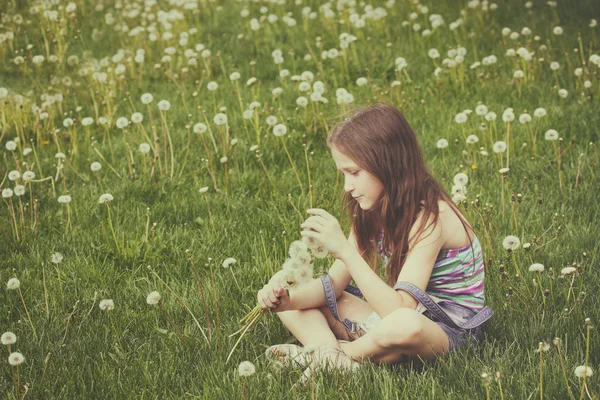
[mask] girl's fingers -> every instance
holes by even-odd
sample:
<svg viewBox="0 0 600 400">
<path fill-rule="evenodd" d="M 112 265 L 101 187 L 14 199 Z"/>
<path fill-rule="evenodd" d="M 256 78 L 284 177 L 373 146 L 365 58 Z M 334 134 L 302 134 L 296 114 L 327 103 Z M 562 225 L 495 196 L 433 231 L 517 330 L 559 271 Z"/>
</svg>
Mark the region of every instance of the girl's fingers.
<svg viewBox="0 0 600 400">
<path fill-rule="evenodd" d="M 320 235 L 318 232 L 306 230 L 302 230 L 304 231 L 301 231 L 301 236 L 305 236 L 313 238 L 318 240 L 321 241 L 320 238 L 319 240 Z"/>
<path fill-rule="evenodd" d="M 271 291 L 271 292 L 268 293 L 268 297 L 271 302 L 274 303 L 278 303 L 278 299 L 275 293 Z"/>
<path fill-rule="evenodd" d="M 302 229 L 303 228 L 309 228 L 314 230 L 318 232 L 320 232 L 323 227 L 323 225 L 313 222 L 308 222 L 308 221 L 301 224 Z"/>
<path fill-rule="evenodd" d="M 326 211 L 322 209 L 312 208 L 311 209 L 307 209 L 307 212 L 310 214 L 314 214 L 322 217 L 326 219 L 327 220 L 332 220 L 336 218 L 334 217 Z"/>
<path fill-rule="evenodd" d="M 322 217 L 318 216 L 313 216 L 306 219 L 305 222 L 315 222 L 320 224 L 323 225 L 325 221 L 324 221 Z"/>
</svg>

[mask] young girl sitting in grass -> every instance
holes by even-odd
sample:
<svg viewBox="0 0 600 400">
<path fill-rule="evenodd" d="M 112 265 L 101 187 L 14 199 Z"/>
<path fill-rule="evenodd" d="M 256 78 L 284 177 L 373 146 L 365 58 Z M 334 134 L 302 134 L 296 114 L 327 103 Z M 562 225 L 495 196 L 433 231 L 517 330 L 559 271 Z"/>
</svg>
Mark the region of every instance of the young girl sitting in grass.
<svg viewBox="0 0 600 400">
<path fill-rule="evenodd" d="M 394 106 L 378 104 L 360 110 L 336 126 L 327 139 L 334 162 L 344 176 L 344 203 L 350 213 L 352 225 L 347 239 L 336 218 L 323 209 L 308 209 L 310 216 L 302 225 L 302 236 L 320 242 L 336 259 L 328 273 L 303 285 L 290 295 L 277 279 L 273 279 L 258 292 L 258 302 L 263 308 L 275 311 L 286 327 L 310 352 L 294 345 L 276 345 L 267 349 L 267 355 L 286 361 L 293 360 L 306 368 L 311 361 L 316 368 L 327 364 L 338 368 L 351 369 L 367 358 L 376 363 L 395 363 L 411 360 L 433 360 L 467 344 L 469 340 L 479 341 L 482 335 L 481 326 L 493 314 L 490 308 L 484 306 L 484 265 L 481 245 L 474 231 L 443 188 L 427 170 L 416 136 L 402 114 Z M 378 273 L 377 255 L 383 259 L 386 269 L 385 282 Z M 358 287 L 348 285 L 352 279 Z"/>
</svg>

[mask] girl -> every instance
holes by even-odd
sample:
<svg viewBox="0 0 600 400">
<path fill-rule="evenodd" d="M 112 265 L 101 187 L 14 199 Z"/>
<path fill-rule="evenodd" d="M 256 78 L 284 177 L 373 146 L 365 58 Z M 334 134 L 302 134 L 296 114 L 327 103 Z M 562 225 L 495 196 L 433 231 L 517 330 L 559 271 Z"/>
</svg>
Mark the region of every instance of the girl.
<svg viewBox="0 0 600 400">
<path fill-rule="evenodd" d="M 284 324 L 303 345 L 311 347 L 310 353 L 295 345 L 277 345 L 267 349 L 267 355 L 285 361 L 295 360 L 299 365 L 307 367 L 309 362 L 349 369 L 366 359 L 376 363 L 396 363 L 413 359 L 432 360 L 467 344 L 469 339 L 480 341 L 482 323 L 491 317 L 492 310 L 484 306 L 484 269 L 482 249 L 473 229 L 460 212 L 444 189 L 427 170 L 415 134 L 401 113 L 392 105 L 378 104 L 360 110 L 336 126 L 327 139 L 335 165 L 344 175 L 344 204 L 350 212 L 352 224 L 348 238 L 344 236 L 337 219 L 323 209 L 308 209 L 310 216 L 302 225 L 304 239 L 318 240 L 336 259 L 328 273 L 302 286 L 290 295 L 274 278 L 258 292 L 258 302 L 262 307 L 276 312 Z M 386 268 L 385 283 L 377 272 L 377 252 L 383 260 Z M 355 281 L 357 288 L 348 285 L 351 280 Z"/>
</svg>

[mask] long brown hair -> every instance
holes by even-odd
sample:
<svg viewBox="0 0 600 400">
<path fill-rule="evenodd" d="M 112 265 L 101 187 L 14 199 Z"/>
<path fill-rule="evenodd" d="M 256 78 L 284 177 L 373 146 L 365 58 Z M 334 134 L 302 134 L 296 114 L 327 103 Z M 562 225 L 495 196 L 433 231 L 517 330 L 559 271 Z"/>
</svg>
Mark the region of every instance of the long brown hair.
<svg viewBox="0 0 600 400">
<path fill-rule="evenodd" d="M 392 252 L 386 274 L 386 280 L 391 286 L 395 283 L 407 257 L 410 246 L 421 238 L 422 233 L 432 224 L 437 224 L 439 217 L 438 200 L 444 200 L 459 217 L 466 233 L 468 226 L 446 191 L 428 171 L 415 134 L 404 117 L 398 109 L 391 105 L 381 103 L 360 109 L 334 127 L 327 139 L 327 145 L 336 149 L 350 158 L 363 169 L 378 178 L 383 184 L 382 196 L 370 210 L 362 210 L 350 193 L 345 193 L 343 197 L 344 208 L 349 212 L 358 250 L 377 273 L 377 252 L 375 240 L 381 228 L 385 231 L 383 247 L 387 253 Z M 409 234 L 421 210 L 423 216 L 414 236 L 410 239 Z"/>
</svg>

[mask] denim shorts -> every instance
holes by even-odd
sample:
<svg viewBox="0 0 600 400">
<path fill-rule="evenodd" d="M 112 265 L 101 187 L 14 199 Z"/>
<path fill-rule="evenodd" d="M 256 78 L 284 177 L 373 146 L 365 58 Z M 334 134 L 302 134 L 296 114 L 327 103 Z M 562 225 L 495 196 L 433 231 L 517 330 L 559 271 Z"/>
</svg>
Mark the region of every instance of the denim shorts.
<svg viewBox="0 0 600 400">
<path fill-rule="evenodd" d="M 451 353 L 457 349 L 466 346 L 471 341 L 477 343 L 480 341 L 482 334 L 482 325 L 472 329 L 465 329 L 452 327 L 443 322 L 438 320 L 429 310 L 425 309 L 421 314 L 437 324 L 447 335 L 449 342 L 449 353 Z M 383 320 L 375 311 L 364 321 L 362 322 L 356 322 L 357 327 L 357 331 L 353 336 L 350 331 L 348 333 L 349 339 L 354 340 L 363 335 L 376 326 Z M 465 308 L 465 316 L 471 316 L 472 312 Z"/>
</svg>

